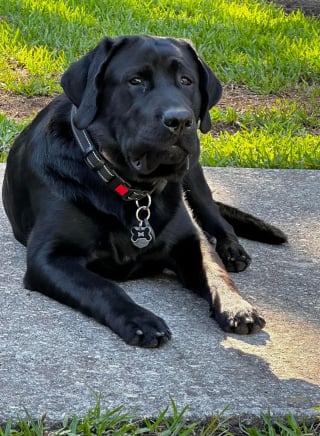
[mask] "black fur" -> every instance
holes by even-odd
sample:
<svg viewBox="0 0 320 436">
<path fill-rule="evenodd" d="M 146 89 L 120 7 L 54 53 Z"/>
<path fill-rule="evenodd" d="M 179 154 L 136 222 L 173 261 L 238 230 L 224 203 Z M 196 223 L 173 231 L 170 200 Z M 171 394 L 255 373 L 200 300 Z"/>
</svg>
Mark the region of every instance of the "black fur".
<svg viewBox="0 0 320 436">
<path fill-rule="evenodd" d="M 229 221 L 237 228 L 239 215 L 246 223 L 248 216 L 214 202 L 198 161 L 200 147 L 197 135 L 197 123 L 204 133 L 210 130 L 209 110 L 221 96 L 221 85 L 206 63 L 201 60 L 188 42 L 179 39 L 132 36 L 113 39 L 106 38 L 93 50 L 69 68 L 62 77 L 64 92 L 45 108 L 19 136 L 9 153 L 3 187 L 3 202 L 16 239 L 27 246 L 27 269 L 24 281 L 26 288 L 41 292 L 90 316 L 109 327 L 128 343 L 145 347 L 156 347 L 172 337 L 169 328 L 162 319 L 134 303 L 115 281 L 150 275 L 171 268 L 185 287 L 192 289 L 208 301 L 214 317 L 224 330 L 246 334 L 260 330 L 266 323 L 251 305 L 243 300 L 191 218 L 183 198 L 183 190 L 195 216 L 205 232 L 217 239 L 217 250 L 228 269 L 240 271 L 248 265 L 250 258 L 240 245 Z M 137 224 L 136 214 L 137 206 L 134 201 L 125 201 L 108 187 L 85 163 L 80 148 L 76 142 L 70 124 L 71 104 L 77 105 L 76 128 L 86 129 L 96 147 L 121 176 L 137 188 L 163 181 L 163 187 L 152 194 L 150 223 L 155 233 L 155 240 L 146 248 L 135 248 L 130 239 L 130 229 Z M 254 229 L 265 229 L 269 237 L 278 232 L 250 216 Z M 250 229 L 241 234 L 251 237 Z"/>
</svg>

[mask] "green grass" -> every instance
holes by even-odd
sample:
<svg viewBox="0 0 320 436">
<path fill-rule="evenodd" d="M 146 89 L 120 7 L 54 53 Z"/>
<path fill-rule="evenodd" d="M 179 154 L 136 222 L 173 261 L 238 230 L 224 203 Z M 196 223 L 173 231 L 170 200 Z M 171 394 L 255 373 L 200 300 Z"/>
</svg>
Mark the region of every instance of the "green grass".
<svg viewBox="0 0 320 436">
<path fill-rule="evenodd" d="M 202 150 L 201 161 L 204 166 L 220 166 L 307 169 L 320 169 L 320 143 L 319 132 L 320 106 L 314 105 L 313 109 L 300 107 L 297 102 L 277 100 L 276 104 L 266 109 L 240 111 L 230 108 L 224 110 L 215 108 L 211 111 L 211 117 L 214 125 L 220 126 L 220 133 L 201 135 Z M 18 124 L 0 114 L 0 161 L 4 160 L 15 137 L 26 123 Z"/>
<path fill-rule="evenodd" d="M 0 113 L 0 162 L 5 159 L 9 148 L 12 143 L 13 143 L 14 139 L 17 135 L 22 129 L 25 124 L 23 123 L 17 123 L 9 119 Z"/>
<path fill-rule="evenodd" d="M 210 166 L 227 166 L 248 167 L 309 169 L 320 168 L 320 147 L 319 128 L 320 110 L 319 106 L 314 106 L 313 111 L 299 106 L 297 102 L 279 101 L 269 109 L 249 110 L 241 113 L 229 108 L 225 110 L 214 108 L 212 112 L 212 119 L 214 123 L 220 123 L 222 130 L 215 138 L 210 135 L 202 136 L 202 164 Z M 232 133 L 227 132 L 231 127 Z"/>
<path fill-rule="evenodd" d="M 50 426 L 46 421 L 46 415 L 36 420 L 25 410 L 25 416 L 14 421 L 10 420 L 0 427 L 0 436 L 63 436 L 67 435 L 74 436 L 88 436 L 92 435 L 103 436 L 111 435 L 122 436 L 126 435 L 181 436 L 193 435 L 206 436 L 234 436 L 238 435 L 259 436 L 316 436 L 320 434 L 320 423 L 315 418 L 313 423 L 307 423 L 303 419 L 300 423 L 290 414 L 284 419 L 272 419 L 271 414 L 261 414 L 260 426 L 245 426 L 240 423 L 236 425 L 223 416 L 225 411 L 211 418 L 210 422 L 191 422 L 185 416 L 187 408 L 178 409 L 176 403 L 171 398 L 171 408 L 167 407 L 153 419 L 145 418 L 140 420 L 123 411 L 122 407 L 104 411 L 101 408 L 100 398 L 98 396 L 96 404 L 85 416 L 74 415 L 64 419 L 60 425 Z"/>
<path fill-rule="evenodd" d="M 120 0 L 116 2 L 112 0 L 23 0 L 8 0 L 3 2 L 0 11 L 2 17 L 0 35 L 0 51 L 2 76 L 0 80 L 6 88 L 28 93 L 43 92 L 50 92 L 56 89 L 54 78 L 56 72 L 61 72 L 73 60 L 88 50 L 104 35 L 114 36 L 121 34 L 144 33 L 192 38 L 199 51 L 207 60 L 224 82 L 232 81 L 245 84 L 251 89 L 262 93 L 278 92 L 292 87 L 299 82 L 318 83 L 320 66 L 320 20 L 304 17 L 300 12 L 287 16 L 280 10 L 275 8 L 272 4 L 255 0 L 234 1 L 230 0 L 161 0 Z M 21 78 L 14 83 L 12 78 Z"/>
<path fill-rule="evenodd" d="M 305 93 L 310 104 L 308 110 L 287 103 L 264 111 L 237 113 L 230 108 L 225 112 L 212 110 L 213 118 L 227 127 L 226 131 L 215 137 L 208 135 L 202 138 L 203 144 L 202 162 L 207 165 L 227 165 L 253 167 L 319 169 L 319 131 L 320 117 L 319 110 L 320 92 L 320 19 L 306 17 L 300 12 L 286 15 L 271 3 L 259 0 L 117 0 L 7 0 L 0 3 L 0 87 L 6 90 L 27 95 L 44 94 L 49 95 L 60 90 L 59 79 L 62 72 L 69 64 L 95 45 L 105 35 L 114 36 L 122 34 L 145 33 L 189 38 L 224 83 L 239 83 L 259 94 L 280 93 Z M 7 151 L 12 142 L 12 136 L 1 132 L 13 131 L 18 132 L 20 127 L 2 117 L 0 121 L 0 159 L 4 159 Z M 232 124 L 238 126 L 236 133 L 228 133 Z M 235 118 L 228 121 L 230 114 Z"/>
</svg>

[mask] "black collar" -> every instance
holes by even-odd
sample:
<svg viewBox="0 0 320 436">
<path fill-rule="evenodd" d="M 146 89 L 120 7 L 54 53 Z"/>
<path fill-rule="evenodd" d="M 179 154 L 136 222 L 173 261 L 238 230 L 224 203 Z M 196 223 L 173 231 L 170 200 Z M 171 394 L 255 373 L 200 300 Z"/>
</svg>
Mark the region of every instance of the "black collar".
<svg viewBox="0 0 320 436">
<path fill-rule="evenodd" d="M 156 190 L 161 191 L 166 186 L 166 181 L 162 180 L 152 186 L 150 190 L 134 188 L 127 182 L 123 178 L 119 176 L 112 166 L 95 147 L 86 128 L 81 130 L 74 125 L 74 117 L 77 110 L 73 104 L 71 112 L 71 125 L 74 136 L 83 154 L 84 160 L 89 167 L 96 172 L 112 191 L 116 192 L 122 199 L 127 201 L 134 200 L 140 200 L 148 195 L 150 195 Z"/>
</svg>

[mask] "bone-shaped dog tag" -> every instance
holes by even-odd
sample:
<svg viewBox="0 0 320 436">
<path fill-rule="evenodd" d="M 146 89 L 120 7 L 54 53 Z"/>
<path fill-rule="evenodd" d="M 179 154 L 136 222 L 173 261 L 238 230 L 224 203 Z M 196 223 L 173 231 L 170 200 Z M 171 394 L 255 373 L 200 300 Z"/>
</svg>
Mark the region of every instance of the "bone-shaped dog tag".
<svg viewBox="0 0 320 436">
<path fill-rule="evenodd" d="M 132 244 L 138 248 L 144 248 L 148 246 L 155 238 L 154 232 L 151 226 L 147 220 L 143 220 L 145 221 L 140 221 L 139 225 L 131 228 L 131 240 Z"/>
</svg>

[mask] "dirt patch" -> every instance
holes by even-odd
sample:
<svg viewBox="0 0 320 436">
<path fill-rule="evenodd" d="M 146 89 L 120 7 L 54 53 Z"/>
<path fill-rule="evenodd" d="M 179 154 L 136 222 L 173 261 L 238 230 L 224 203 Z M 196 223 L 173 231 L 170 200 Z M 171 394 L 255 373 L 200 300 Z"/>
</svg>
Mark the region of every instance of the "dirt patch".
<svg viewBox="0 0 320 436">
<path fill-rule="evenodd" d="M 29 119 L 47 105 L 55 96 L 36 96 L 30 97 L 5 91 L 0 89 L 0 112 L 4 113 L 9 118 L 19 122 Z M 266 96 L 259 95 L 248 90 L 245 86 L 237 85 L 228 85 L 224 87 L 223 96 L 219 102 L 218 107 L 223 108 L 232 107 L 239 111 L 244 111 L 250 109 L 268 108 L 275 104 L 275 103 L 281 96 L 272 95 Z"/>
<path fill-rule="evenodd" d="M 0 89 L 0 112 L 5 114 L 9 118 L 18 122 L 21 122 L 32 117 L 34 115 L 47 105 L 54 97 L 42 96 L 35 96 L 29 97 L 22 95 L 4 91 Z"/>
<path fill-rule="evenodd" d="M 0 112 L 4 113 L 9 118 L 17 122 L 21 122 L 30 119 L 50 102 L 55 96 L 40 96 L 29 97 L 4 91 L 0 89 Z M 217 106 L 220 108 L 226 108 L 230 107 L 240 112 L 250 109 L 254 110 L 272 107 L 281 96 L 270 95 L 268 96 L 262 96 L 248 90 L 245 86 L 237 85 L 226 85 L 223 91 L 223 95 Z M 220 121 L 215 123 L 212 129 L 212 135 L 218 135 L 222 131 L 228 132 L 234 135 L 241 127 L 235 123 L 227 123 Z"/>
<path fill-rule="evenodd" d="M 261 95 L 251 91 L 247 89 L 244 85 L 232 84 L 228 84 L 223 87 L 223 92 L 221 100 L 218 102 L 217 107 L 221 108 L 225 108 L 230 107 L 237 109 L 237 111 L 244 111 L 250 109 L 255 110 L 265 108 L 269 108 L 272 106 L 274 106 L 277 100 L 285 98 L 294 98 L 295 96 L 289 94 L 269 95 Z"/>
<path fill-rule="evenodd" d="M 230 84 L 224 86 L 222 99 L 218 102 L 217 107 L 222 109 L 231 108 L 240 113 L 248 110 L 257 111 L 270 108 L 276 105 L 281 104 L 281 100 L 290 100 L 298 102 L 298 106 L 303 107 L 312 114 L 313 109 L 310 103 L 310 98 L 306 97 L 302 92 L 298 93 L 285 93 L 277 95 L 260 95 L 248 90 L 244 85 Z M 29 97 L 4 91 L 0 89 L 0 113 L 4 113 L 8 118 L 18 122 L 22 122 L 31 118 L 48 104 L 55 96 L 37 96 Z M 223 131 L 233 134 L 240 130 L 238 123 L 228 123 L 220 121 L 215 123 L 212 129 L 212 133 L 214 136 Z M 310 133 L 320 135 L 320 129 L 310 129 Z M 320 97 L 316 97 L 316 99 L 320 107 Z"/>
<path fill-rule="evenodd" d="M 272 2 L 277 4 L 283 8 L 286 13 L 290 13 L 295 11 L 299 9 L 306 15 L 309 15 L 320 16 L 320 0 L 272 0 L 274 1 Z"/>
</svg>

